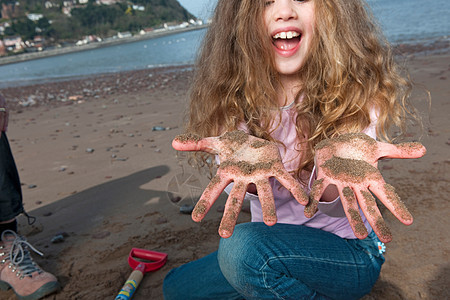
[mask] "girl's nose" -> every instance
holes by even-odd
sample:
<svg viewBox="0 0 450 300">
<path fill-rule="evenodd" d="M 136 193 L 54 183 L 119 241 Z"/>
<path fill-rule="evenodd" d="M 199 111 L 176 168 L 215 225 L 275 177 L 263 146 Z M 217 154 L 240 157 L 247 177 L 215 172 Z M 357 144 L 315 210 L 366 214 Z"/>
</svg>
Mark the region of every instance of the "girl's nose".
<svg viewBox="0 0 450 300">
<path fill-rule="evenodd" d="M 273 5 L 275 19 L 278 21 L 279 20 L 285 20 L 283 21 L 289 20 L 297 17 L 294 7 L 293 6 L 293 3 L 294 4 L 292 0 L 276 0 Z"/>
</svg>

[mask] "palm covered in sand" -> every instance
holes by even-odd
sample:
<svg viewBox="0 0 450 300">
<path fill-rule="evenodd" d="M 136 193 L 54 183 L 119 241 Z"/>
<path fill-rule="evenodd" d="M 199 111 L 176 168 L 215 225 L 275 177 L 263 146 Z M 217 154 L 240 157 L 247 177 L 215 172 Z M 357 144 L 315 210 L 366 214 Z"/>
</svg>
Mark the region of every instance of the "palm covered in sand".
<svg viewBox="0 0 450 300">
<path fill-rule="evenodd" d="M 225 238 L 232 235 L 248 185 L 255 184 L 262 208 L 264 222 L 268 225 L 274 225 L 277 221 L 273 192 L 269 183 L 269 178 L 274 177 L 287 188 L 299 203 L 306 206 L 305 215 L 311 218 L 317 210 L 317 206 L 322 194 L 329 185 L 336 185 L 347 217 L 356 236 L 362 239 L 368 235 L 359 212 L 360 208 L 381 240 L 387 242 L 391 240 L 391 235 L 381 216 L 371 192 L 373 192 L 401 222 L 408 225 L 412 223 L 412 216 L 396 194 L 392 186 L 386 184 L 377 167 L 377 163 L 380 158 L 416 158 L 425 155 L 425 149 L 420 143 L 406 143 L 396 145 L 378 142 L 363 134 L 349 134 L 323 141 L 316 146 L 315 164 L 317 168 L 317 178 L 313 186 L 309 200 L 299 182 L 288 173 L 283 166 L 277 146 L 271 142 L 248 135 L 241 131 L 232 131 L 218 137 L 201 138 L 197 136 L 188 134 L 177 136 L 172 143 L 173 148 L 180 151 L 202 151 L 219 156 L 220 164 L 217 172 L 203 193 L 192 214 L 193 220 L 198 222 L 202 220 L 221 193 L 229 183 L 235 182 L 227 200 L 223 217 L 219 229 L 219 234 Z"/>
<path fill-rule="evenodd" d="M 382 242 L 391 242 L 392 236 L 389 229 L 385 223 L 377 206 L 375 198 L 372 193 L 405 225 L 410 225 L 413 221 L 412 216 L 391 185 L 386 183 L 377 167 L 379 158 L 417 158 L 423 156 L 426 151 L 424 146 L 419 143 L 409 143 L 393 144 L 378 142 L 365 134 L 358 133 L 356 134 L 345 134 L 333 139 L 325 140 L 316 145 L 315 163 L 317 170 L 317 178 L 312 188 L 309 204 L 305 208 L 306 217 L 312 217 L 317 210 L 318 203 L 323 193 L 328 186 L 334 184 L 337 188 L 346 215 L 356 237 L 363 240 L 368 234 L 360 215 L 359 207 L 364 214 L 373 229 Z"/>
<path fill-rule="evenodd" d="M 192 213 L 193 221 L 201 221 L 224 189 L 229 183 L 235 182 L 226 203 L 223 217 L 219 229 L 219 233 L 222 237 L 226 238 L 232 235 L 247 189 L 250 184 L 255 184 L 262 208 L 264 222 L 268 225 L 274 225 L 277 221 L 276 211 L 272 189 L 269 182 L 269 177 L 274 177 L 289 190 L 299 203 L 304 205 L 308 204 L 308 198 L 299 182 L 294 179 L 284 168 L 276 145 L 265 140 L 248 135 L 241 131 L 233 131 L 218 137 L 201 138 L 190 135 L 181 135 L 175 138 L 172 145 L 176 150 L 185 151 L 203 151 L 220 156 L 220 165 L 216 174 L 206 188 Z"/>
</svg>

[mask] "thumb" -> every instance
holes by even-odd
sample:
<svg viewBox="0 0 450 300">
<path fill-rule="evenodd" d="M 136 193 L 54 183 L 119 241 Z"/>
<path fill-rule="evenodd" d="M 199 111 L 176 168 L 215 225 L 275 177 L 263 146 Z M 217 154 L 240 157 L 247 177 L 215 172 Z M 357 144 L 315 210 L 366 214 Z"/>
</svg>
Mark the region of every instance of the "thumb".
<svg viewBox="0 0 450 300">
<path fill-rule="evenodd" d="M 426 149 L 421 143 L 417 142 L 411 142 L 396 144 L 392 144 L 379 142 L 378 145 L 379 157 L 382 158 L 419 158 L 425 155 Z"/>
<path fill-rule="evenodd" d="M 218 154 L 214 146 L 214 142 L 216 138 L 211 137 L 209 138 L 201 138 L 200 136 L 189 133 L 185 133 L 187 134 L 182 134 L 175 137 L 172 142 L 172 146 L 175 150 L 182 151 L 201 151 L 213 154 Z"/>
</svg>

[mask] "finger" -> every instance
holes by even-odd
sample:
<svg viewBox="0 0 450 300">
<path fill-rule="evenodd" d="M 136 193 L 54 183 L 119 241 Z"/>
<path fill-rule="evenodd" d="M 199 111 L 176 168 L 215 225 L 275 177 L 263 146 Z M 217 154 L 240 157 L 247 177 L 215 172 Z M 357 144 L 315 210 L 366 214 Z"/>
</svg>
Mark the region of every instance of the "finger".
<svg viewBox="0 0 450 300">
<path fill-rule="evenodd" d="M 389 228 L 386 224 L 377 206 L 375 199 L 371 193 L 366 189 L 362 190 L 358 189 L 354 189 L 355 194 L 359 204 L 367 219 L 372 228 L 380 240 L 385 243 L 392 241 L 392 236 L 391 232 Z"/>
<path fill-rule="evenodd" d="M 353 231 L 355 235 L 358 239 L 363 239 L 367 237 L 368 233 L 367 229 L 364 224 L 360 214 L 359 207 L 355 195 L 353 191 L 350 187 L 344 187 L 343 189 L 339 188 L 339 193 L 344 210 Z"/>
<path fill-rule="evenodd" d="M 259 199 L 261 203 L 264 223 L 269 226 L 276 224 L 277 220 L 276 210 L 274 198 L 272 188 L 268 180 L 261 180 L 256 182 L 256 186 L 258 193 Z"/>
<path fill-rule="evenodd" d="M 200 222 L 205 216 L 213 204 L 220 195 L 225 188 L 232 180 L 227 180 L 223 178 L 217 173 L 212 179 L 202 194 L 194 209 L 192 213 L 192 219 L 196 222 Z"/>
<path fill-rule="evenodd" d="M 392 144 L 379 142 L 378 147 L 379 157 L 382 158 L 418 158 L 424 156 L 426 152 L 426 148 L 422 144 L 418 142 L 413 142 L 396 144 Z"/>
<path fill-rule="evenodd" d="M 219 154 L 214 144 L 218 142 L 216 137 L 202 138 L 198 135 L 187 133 L 187 134 L 183 134 L 176 136 L 172 142 L 172 146 L 175 150 L 182 151 L 201 151 L 213 154 Z"/>
<path fill-rule="evenodd" d="M 303 205 L 307 205 L 309 201 L 308 197 L 302 187 L 300 183 L 291 175 L 283 168 L 276 171 L 275 177 L 284 187 L 290 191 L 293 196 L 299 203 Z"/>
<path fill-rule="evenodd" d="M 307 218 L 310 218 L 314 216 L 314 215 L 318 210 L 318 204 L 321 197 L 329 183 L 325 178 L 321 178 L 315 180 L 311 189 L 311 191 L 309 197 L 309 201 L 305 208 L 304 213 Z"/>
<path fill-rule="evenodd" d="M 395 191 L 394 187 L 384 182 L 380 183 L 381 182 L 374 182 L 368 187 L 386 207 L 393 213 L 396 218 L 406 225 L 411 225 L 413 222 L 413 218 L 411 214 L 404 203 Z"/>
<path fill-rule="evenodd" d="M 234 230 L 237 220 L 240 211 L 242 206 L 243 200 L 245 196 L 247 185 L 241 182 L 235 182 L 226 202 L 224 213 L 219 227 L 219 235 L 224 238 L 227 238 L 231 236 Z"/>
</svg>

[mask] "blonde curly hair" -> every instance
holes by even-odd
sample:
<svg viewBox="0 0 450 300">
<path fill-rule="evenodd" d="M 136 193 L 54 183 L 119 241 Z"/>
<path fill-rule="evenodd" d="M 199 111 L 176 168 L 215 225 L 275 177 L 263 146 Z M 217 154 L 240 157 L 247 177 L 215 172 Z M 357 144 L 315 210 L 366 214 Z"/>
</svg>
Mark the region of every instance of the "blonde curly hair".
<svg viewBox="0 0 450 300">
<path fill-rule="evenodd" d="M 302 101 L 296 101 L 297 121 L 296 127 L 299 140 L 308 137 L 307 142 L 302 146 L 303 158 L 296 172 L 298 179 L 302 170 L 311 171 L 313 164 L 314 146 L 323 139 L 333 137 L 345 132 L 360 132 L 369 126 L 371 110 L 377 111 L 377 136 L 383 140 L 390 141 L 389 129 L 393 124 L 404 130 L 407 115 L 414 113 L 408 101 L 412 85 L 395 60 L 391 47 L 381 32 L 364 0 L 306 0 L 315 2 L 315 31 L 312 45 L 304 64 L 298 74 L 301 87 L 296 99 L 303 95 Z M 240 124 L 245 124 L 250 134 L 272 141 L 271 132 L 275 113 L 278 109 L 276 87 L 279 83 L 278 74 L 275 68 L 271 37 L 267 33 L 263 18 L 266 1 L 244 0 L 218 0 L 212 23 L 205 36 L 196 64 L 194 80 L 190 93 L 190 106 L 186 131 L 203 137 L 220 135 L 225 131 L 236 130 Z"/>
</svg>

